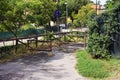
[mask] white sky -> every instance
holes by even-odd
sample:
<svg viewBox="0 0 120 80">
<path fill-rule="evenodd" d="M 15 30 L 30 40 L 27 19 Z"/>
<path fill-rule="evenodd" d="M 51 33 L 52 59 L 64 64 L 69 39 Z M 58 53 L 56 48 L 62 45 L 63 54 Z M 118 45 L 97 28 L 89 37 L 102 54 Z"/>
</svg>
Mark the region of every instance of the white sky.
<svg viewBox="0 0 120 80">
<path fill-rule="evenodd" d="M 105 4 L 107 0 L 98 0 L 97 1 L 100 1 L 100 4 L 104 5 Z M 96 3 L 96 0 L 94 0 L 90 0 L 93 1 L 95 2 L 93 3 Z"/>
</svg>

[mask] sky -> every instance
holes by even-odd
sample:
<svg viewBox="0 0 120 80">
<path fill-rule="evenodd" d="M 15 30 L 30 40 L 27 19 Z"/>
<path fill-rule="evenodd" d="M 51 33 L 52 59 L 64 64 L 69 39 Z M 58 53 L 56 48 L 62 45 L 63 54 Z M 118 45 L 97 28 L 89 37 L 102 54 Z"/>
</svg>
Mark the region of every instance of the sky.
<svg viewBox="0 0 120 80">
<path fill-rule="evenodd" d="M 107 0 L 98 0 L 97 1 L 100 1 L 100 4 L 104 5 Z M 96 3 L 96 0 L 94 0 L 90 0 L 93 1 L 95 2 L 93 3 Z"/>
</svg>

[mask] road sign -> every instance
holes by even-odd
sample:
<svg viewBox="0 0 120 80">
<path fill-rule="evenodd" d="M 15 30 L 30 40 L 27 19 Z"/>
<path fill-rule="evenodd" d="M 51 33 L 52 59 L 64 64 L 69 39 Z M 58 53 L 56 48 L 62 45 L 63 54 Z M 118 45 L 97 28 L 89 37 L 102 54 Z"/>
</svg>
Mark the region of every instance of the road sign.
<svg viewBox="0 0 120 80">
<path fill-rule="evenodd" d="M 58 17 L 62 14 L 61 13 L 60 10 L 56 10 L 55 12 L 55 16 Z"/>
</svg>

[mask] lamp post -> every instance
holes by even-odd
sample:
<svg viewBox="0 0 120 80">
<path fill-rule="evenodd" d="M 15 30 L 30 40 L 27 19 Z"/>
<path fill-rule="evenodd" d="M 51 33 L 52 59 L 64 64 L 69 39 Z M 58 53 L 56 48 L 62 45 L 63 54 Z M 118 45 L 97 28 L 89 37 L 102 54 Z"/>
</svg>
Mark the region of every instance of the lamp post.
<svg viewBox="0 0 120 80">
<path fill-rule="evenodd" d="M 68 4 L 69 3 L 65 2 L 66 8 L 66 28 L 68 28 L 67 17 L 68 19 Z"/>
<path fill-rule="evenodd" d="M 56 9 L 55 14 L 56 22 L 57 30 L 60 31 L 60 25 L 59 27 L 60 22 L 59 24 L 59 18 L 61 14 L 60 10 L 59 9 L 59 0 L 55 0 L 57 1 L 57 11 Z"/>
</svg>

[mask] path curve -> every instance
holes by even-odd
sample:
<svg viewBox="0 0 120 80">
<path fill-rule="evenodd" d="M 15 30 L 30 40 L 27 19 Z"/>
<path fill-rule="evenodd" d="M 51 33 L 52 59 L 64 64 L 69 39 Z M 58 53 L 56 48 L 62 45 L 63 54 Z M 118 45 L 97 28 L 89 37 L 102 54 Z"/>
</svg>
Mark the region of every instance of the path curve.
<svg viewBox="0 0 120 80">
<path fill-rule="evenodd" d="M 83 45 L 79 44 L 65 44 L 67 45 L 62 45 L 61 48 L 54 47 L 53 50 L 54 56 L 52 57 L 48 57 L 44 52 L 37 54 L 33 56 L 26 57 L 16 60 L 2 64 L 0 64 L 0 80 L 87 80 L 87 79 L 79 75 L 75 69 L 76 59 L 75 60 L 75 55 L 74 53 L 76 49 L 82 49 L 83 47 Z"/>
</svg>

